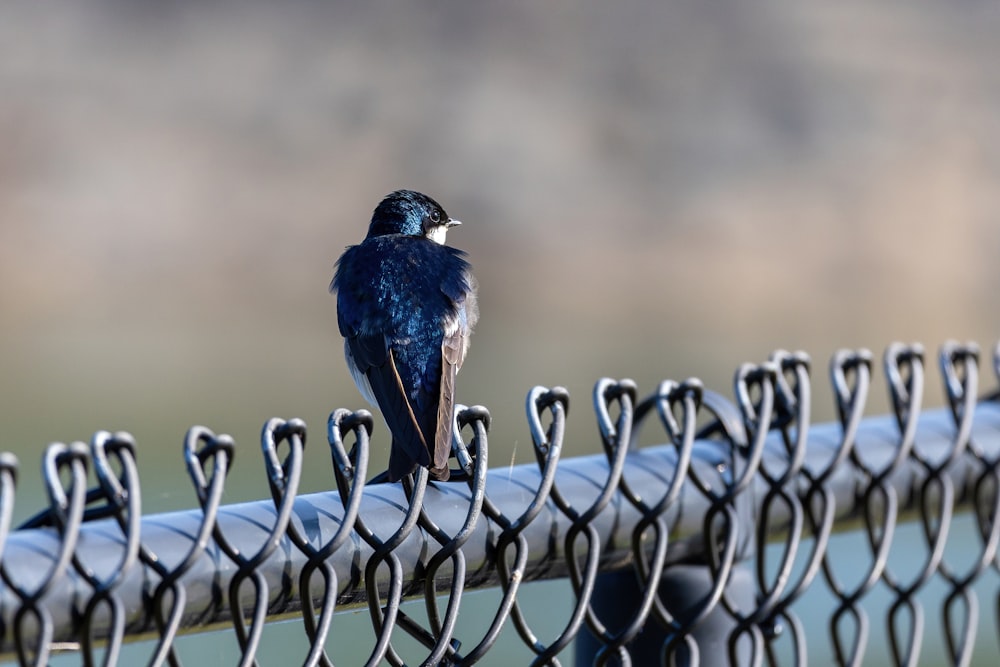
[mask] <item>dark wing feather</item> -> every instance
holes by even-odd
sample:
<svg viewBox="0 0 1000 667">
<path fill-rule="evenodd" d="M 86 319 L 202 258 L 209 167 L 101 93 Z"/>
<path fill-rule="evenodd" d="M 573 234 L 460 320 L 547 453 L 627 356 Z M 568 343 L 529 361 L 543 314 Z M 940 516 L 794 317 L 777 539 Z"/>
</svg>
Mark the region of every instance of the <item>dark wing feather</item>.
<svg viewBox="0 0 1000 667">
<path fill-rule="evenodd" d="M 355 363 L 368 380 L 374 396 L 393 436 L 393 446 L 391 451 L 389 475 L 390 481 L 395 481 L 414 470 L 416 465 L 429 466 L 430 461 L 428 445 L 419 421 L 407 396 L 391 350 L 382 334 L 365 336 L 360 335 L 347 340 Z"/>
</svg>

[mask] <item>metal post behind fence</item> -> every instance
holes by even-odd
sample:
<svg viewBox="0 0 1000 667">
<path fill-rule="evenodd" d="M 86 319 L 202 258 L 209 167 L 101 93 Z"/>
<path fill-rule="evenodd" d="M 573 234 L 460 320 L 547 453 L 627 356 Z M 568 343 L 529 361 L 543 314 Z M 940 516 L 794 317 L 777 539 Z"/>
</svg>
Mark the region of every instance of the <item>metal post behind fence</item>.
<svg viewBox="0 0 1000 667">
<path fill-rule="evenodd" d="M 709 565 L 678 564 L 666 567 L 660 587 L 659 597 L 667 609 L 683 626 L 694 626 L 690 636 L 698 646 L 698 661 L 693 660 L 682 644 L 678 652 L 678 667 L 689 667 L 694 664 L 708 665 L 727 664 L 730 649 L 728 641 L 737 623 L 720 605 L 714 605 L 706 616 L 697 623 L 694 617 L 715 589 L 717 580 Z M 642 591 L 633 572 L 628 569 L 604 573 L 598 579 L 592 604 L 612 628 L 616 629 L 613 619 L 630 617 L 641 601 Z M 629 654 L 633 665 L 661 665 L 665 645 L 671 638 L 663 625 L 649 622 L 629 647 Z M 741 607 L 752 606 L 755 589 L 751 571 L 745 564 L 734 568 L 725 593 Z M 576 666 L 590 667 L 604 645 L 588 629 L 580 633 L 576 645 Z M 749 664 L 750 647 L 744 643 L 736 646 L 736 665 Z M 618 665 L 612 657 L 610 665 Z"/>
</svg>

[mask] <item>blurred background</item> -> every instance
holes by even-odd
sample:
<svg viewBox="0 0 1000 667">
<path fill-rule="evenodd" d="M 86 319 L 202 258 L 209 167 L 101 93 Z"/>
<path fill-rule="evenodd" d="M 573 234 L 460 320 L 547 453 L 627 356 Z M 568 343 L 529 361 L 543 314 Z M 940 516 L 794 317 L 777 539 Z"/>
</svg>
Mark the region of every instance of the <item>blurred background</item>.
<svg viewBox="0 0 1000 667">
<path fill-rule="evenodd" d="M 371 211 L 385 193 L 401 187 L 424 190 L 465 223 L 448 241 L 468 251 L 480 284 L 481 320 L 459 382 L 459 401 L 491 408 L 493 467 L 532 461 L 522 402 L 531 385 L 565 385 L 573 395 L 567 456 L 599 451 L 589 393 L 599 376 L 632 377 L 646 394 L 662 379 L 695 376 L 727 395 L 738 363 L 763 360 L 775 348 L 804 349 L 814 357 L 817 420 L 832 418 L 826 360 L 839 347 L 884 348 L 891 340 L 923 341 L 933 357 L 943 339 L 978 340 L 988 352 L 999 332 L 996 295 L 1000 279 L 1000 8 L 988 2 L 713 2 L 367 2 L 54 2 L 6 4 L 0 14 L 0 443 L 23 462 L 16 516 L 25 517 L 44 502 L 37 472 L 42 449 L 51 441 L 87 440 L 96 429 L 127 430 L 137 436 L 146 510 L 156 511 L 196 505 L 180 459 L 184 432 L 195 423 L 235 436 L 239 449 L 226 500 L 267 496 L 258 453 L 259 429 L 270 416 L 305 418 L 312 430 L 305 490 L 331 488 L 323 430 L 332 408 L 364 406 L 345 368 L 329 283 L 338 254 L 364 237 Z M 882 382 L 873 390 L 873 412 L 884 409 Z M 927 404 L 941 404 L 936 371 Z M 374 444 L 388 445 L 386 429 L 379 419 Z"/>
</svg>

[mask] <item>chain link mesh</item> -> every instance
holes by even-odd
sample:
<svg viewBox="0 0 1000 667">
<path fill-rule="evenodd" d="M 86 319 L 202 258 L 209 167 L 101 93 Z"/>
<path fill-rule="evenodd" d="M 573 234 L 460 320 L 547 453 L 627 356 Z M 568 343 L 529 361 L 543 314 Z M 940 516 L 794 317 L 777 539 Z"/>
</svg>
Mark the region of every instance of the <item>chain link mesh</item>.
<svg viewBox="0 0 1000 667">
<path fill-rule="evenodd" d="M 579 664 L 753 664 L 806 663 L 809 643 L 828 642 L 838 665 L 862 665 L 873 635 L 866 603 L 877 584 L 891 592 L 885 625 L 893 663 L 918 665 L 928 622 L 920 595 L 934 580 L 948 590 L 939 613 L 950 664 L 970 665 L 976 645 L 984 575 L 997 570 L 1000 535 L 1000 411 L 996 394 L 979 400 L 978 347 L 947 342 L 938 355 L 947 405 L 924 411 L 925 353 L 919 345 L 890 344 L 883 357 L 891 414 L 865 418 L 874 364 L 870 351 L 840 351 L 829 363 L 837 417 L 833 424 L 811 424 L 811 361 L 804 353 L 775 352 L 764 364 L 745 364 L 735 372 L 733 400 L 706 389 L 696 380 L 664 382 L 642 400 L 632 381 L 599 380 L 593 394 L 602 455 L 561 460 L 570 397 L 564 388 L 534 388 L 525 404 L 536 464 L 488 471 L 488 410 L 460 405 L 456 416 L 453 483 L 429 483 L 426 469 L 396 486 L 367 481 L 372 417 L 367 411 L 334 410 L 326 425 L 336 492 L 299 494 L 307 429 L 302 420 L 269 419 L 260 442 L 271 498 L 257 503 L 221 504 L 236 445 L 231 437 L 193 426 L 184 440 L 183 455 L 199 509 L 143 517 L 134 439 L 128 433 L 97 432 L 89 443 L 52 444 L 42 461 L 49 506 L 12 531 L 18 461 L 0 453 L 0 651 L 21 665 L 47 664 L 54 648 L 76 648 L 85 664 L 118 664 L 125 639 L 154 637 L 149 664 L 181 664 L 175 645 L 180 633 L 231 625 L 240 649 L 240 665 L 255 665 L 266 622 L 300 615 L 309 665 L 332 665 L 338 658 L 328 639 L 338 611 L 365 606 L 376 637 L 366 664 L 472 664 L 487 659 L 507 625 L 541 665 L 558 665 L 570 646 L 587 638 L 593 651 L 578 650 Z M 554 636 L 540 637 L 517 595 L 526 581 L 565 577 L 571 585 L 571 609 Z M 499 586 L 495 612 L 480 636 L 456 635 L 457 622 L 466 590 Z M 831 560 L 830 538 L 844 529 L 864 534 L 864 567 L 847 582 Z M 836 600 L 826 632 L 802 623 L 795 606 L 813 586 L 824 586 Z M 945 556 L 955 513 L 971 513 L 979 543 L 960 568 Z M 915 521 L 924 547 L 903 569 L 889 557 L 898 525 Z M 694 563 L 707 575 L 703 592 L 678 606 L 667 578 Z M 629 571 L 637 594 L 629 603 L 606 604 L 607 574 Z M 638 446 L 641 429 L 652 424 L 662 429 L 661 446 Z M 395 640 L 404 632 L 424 651 L 404 656 Z M 422 598 L 427 620 L 405 613 L 402 602 Z M 993 372 L 1000 377 L 1000 343 L 992 353 Z M 745 587 L 737 573 L 753 564 Z M 997 617 L 996 593 L 986 604 Z M 636 647 L 652 638 L 653 652 Z"/>
</svg>

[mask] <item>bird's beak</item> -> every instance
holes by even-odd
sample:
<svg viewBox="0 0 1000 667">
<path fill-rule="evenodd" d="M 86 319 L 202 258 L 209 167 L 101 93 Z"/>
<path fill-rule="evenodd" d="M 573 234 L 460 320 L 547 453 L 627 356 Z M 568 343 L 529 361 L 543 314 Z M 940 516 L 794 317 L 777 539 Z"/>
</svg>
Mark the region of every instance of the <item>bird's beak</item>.
<svg viewBox="0 0 1000 667">
<path fill-rule="evenodd" d="M 445 222 L 445 227 L 448 228 L 454 227 L 462 224 L 460 220 L 457 220 L 450 218 Z"/>
</svg>

